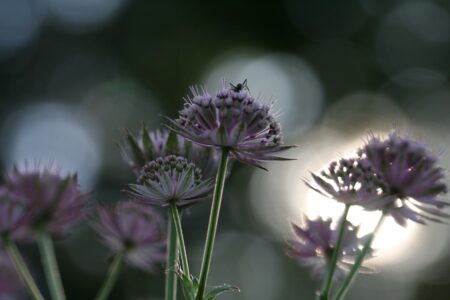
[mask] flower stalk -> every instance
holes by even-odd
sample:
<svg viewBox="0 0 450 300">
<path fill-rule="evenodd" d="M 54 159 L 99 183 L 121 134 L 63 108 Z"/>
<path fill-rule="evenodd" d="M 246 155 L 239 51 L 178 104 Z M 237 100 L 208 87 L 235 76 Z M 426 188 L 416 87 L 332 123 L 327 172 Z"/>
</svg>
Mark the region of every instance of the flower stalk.
<svg viewBox="0 0 450 300">
<path fill-rule="evenodd" d="M 19 275 L 26 287 L 31 297 L 35 300 L 45 300 L 35 282 L 26 265 L 23 258 L 14 242 L 7 238 L 5 238 L 2 240 L 5 250 L 13 263 Z"/>
<path fill-rule="evenodd" d="M 182 230 L 181 221 L 179 213 L 177 206 L 173 203 L 170 207 L 171 215 L 173 224 L 175 225 L 175 232 L 177 237 L 181 259 L 182 269 L 185 275 L 189 276 L 190 274 L 189 266 L 186 248 L 183 234 Z"/>
<path fill-rule="evenodd" d="M 112 289 L 118 278 L 122 265 L 125 255 L 125 251 L 122 251 L 117 254 L 114 259 L 108 271 L 107 277 L 106 278 L 100 290 L 95 299 L 96 300 L 106 300 L 108 297 Z"/>
<path fill-rule="evenodd" d="M 374 230 L 367 240 L 361 252 L 355 261 L 355 262 L 338 291 L 336 295 L 335 300 L 339 300 L 343 299 L 352 283 L 365 257 L 371 248 L 372 243 L 377 233 L 381 227 L 385 218 L 386 213 L 383 213 L 378 222 Z"/>
<path fill-rule="evenodd" d="M 166 265 L 167 271 L 166 269 L 165 290 L 165 300 L 175 300 L 177 293 L 177 278 L 176 274 L 177 248 L 178 242 L 175 229 L 175 225 L 173 219 L 169 218 L 168 226 L 167 231 L 167 248 Z"/>
<path fill-rule="evenodd" d="M 346 204 L 345 207 L 344 212 L 342 216 L 338 234 L 335 246 L 334 245 L 334 250 L 328 264 L 328 269 L 327 274 L 323 282 L 323 286 L 321 291 L 318 295 L 318 300 L 328 300 L 330 296 L 331 288 L 333 280 L 333 276 L 336 269 L 342 243 L 344 237 L 348 214 L 350 209 L 350 205 Z"/>
<path fill-rule="evenodd" d="M 56 256 L 54 251 L 54 247 L 52 239 L 47 230 L 43 229 L 38 232 L 38 245 L 40 252 L 43 265 L 50 292 L 53 300 L 64 300 L 66 299 L 61 278 L 57 263 Z"/>
<path fill-rule="evenodd" d="M 224 147 L 222 149 L 215 185 L 210 214 L 207 233 L 203 257 L 196 300 L 202 300 L 205 290 L 211 262 L 212 255 L 218 222 L 226 175 L 227 170 L 228 156 L 229 152 L 228 148 Z"/>
</svg>

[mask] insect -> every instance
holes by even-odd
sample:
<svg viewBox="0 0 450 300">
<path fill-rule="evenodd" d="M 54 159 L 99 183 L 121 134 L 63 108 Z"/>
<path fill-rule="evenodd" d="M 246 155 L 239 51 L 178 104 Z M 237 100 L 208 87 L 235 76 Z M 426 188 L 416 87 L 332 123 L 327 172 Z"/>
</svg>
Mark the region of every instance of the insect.
<svg viewBox="0 0 450 300">
<path fill-rule="evenodd" d="M 246 79 L 241 83 L 239 83 L 235 85 L 231 83 L 230 84 L 231 87 L 234 92 L 239 92 L 245 89 L 249 91 L 249 89 L 247 85 L 247 79 Z"/>
</svg>

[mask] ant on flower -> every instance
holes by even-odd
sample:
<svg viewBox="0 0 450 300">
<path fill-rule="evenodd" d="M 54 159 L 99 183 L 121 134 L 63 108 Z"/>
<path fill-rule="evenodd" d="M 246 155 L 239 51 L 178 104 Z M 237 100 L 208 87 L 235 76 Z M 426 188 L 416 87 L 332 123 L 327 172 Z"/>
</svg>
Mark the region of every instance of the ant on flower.
<svg viewBox="0 0 450 300">
<path fill-rule="evenodd" d="M 248 91 L 249 91 L 249 89 L 247 85 L 247 79 L 246 79 L 241 83 L 239 83 L 235 85 L 231 83 L 230 84 L 231 87 L 234 92 L 239 92 L 245 89 Z"/>
</svg>

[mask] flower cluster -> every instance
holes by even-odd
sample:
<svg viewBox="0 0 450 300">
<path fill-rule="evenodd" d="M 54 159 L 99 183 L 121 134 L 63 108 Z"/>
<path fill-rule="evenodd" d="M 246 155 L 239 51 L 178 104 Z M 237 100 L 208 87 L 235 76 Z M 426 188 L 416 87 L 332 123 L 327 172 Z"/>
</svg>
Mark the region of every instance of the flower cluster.
<svg viewBox="0 0 450 300">
<path fill-rule="evenodd" d="M 333 228 L 331 219 L 320 219 L 314 220 L 306 219 L 304 226 L 292 225 L 296 239 L 289 242 L 291 248 L 288 254 L 297 260 L 300 264 L 311 268 L 313 276 L 319 279 L 324 277 L 328 266 L 328 262 L 332 256 L 338 236 L 338 228 Z M 347 222 L 340 250 L 340 258 L 337 264 L 336 271 L 333 278 L 336 281 L 341 281 L 354 260 L 358 255 L 367 237 L 358 237 L 358 228 Z"/>
<path fill-rule="evenodd" d="M 343 159 L 331 163 L 320 175 L 312 174 L 315 185 L 307 183 L 314 190 L 343 203 L 351 205 L 359 205 L 368 210 L 378 210 L 390 215 L 401 225 L 405 225 L 407 219 L 423 224 L 427 221 L 442 222 L 443 218 L 450 216 L 441 209 L 450 204 L 439 197 L 448 191 L 444 179 L 444 172 L 437 164 L 437 158 L 431 154 L 425 146 L 415 141 L 401 137 L 395 133 L 391 133 L 385 140 L 372 136 L 365 145 L 358 150 L 356 158 Z"/>
<path fill-rule="evenodd" d="M 140 269 L 150 271 L 154 270 L 155 266 L 165 260 L 165 248 L 164 223 L 162 218 L 152 207 L 140 205 L 129 201 L 122 201 L 113 208 L 109 207 L 100 207 L 98 210 L 98 220 L 93 222 L 93 226 L 100 235 L 108 247 L 115 253 L 124 252 L 126 263 Z"/>
<path fill-rule="evenodd" d="M 306 182 L 308 186 L 319 193 L 343 203 L 351 205 L 360 205 L 368 209 L 374 206 L 378 207 L 380 203 L 384 201 L 383 196 L 387 189 L 386 184 L 367 159 L 357 158 L 344 158 L 339 160 L 331 162 L 327 168 L 318 175 L 311 173 L 312 177 L 317 187 Z"/>
<path fill-rule="evenodd" d="M 170 120 L 169 126 L 176 132 L 187 139 L 204 146 L 211 147 L 228 148 L 233 157 L 243 162 L 259 166 L 259 162 L 263 161 L 284 159 L 274 155 L 291 147 L 283 146 L 283 138 L 280 125 L 273 114 L 271 105 L 261 103 L 244 90 L 236 87 L 224 87 L 212 98 L 205 88 L 191 87 L 192 96 L 185 97 L 185 108 L 180 111 L 179 118 L 174 121 Z"/>
<path fill-rule="evenodd" d="M 63 234 L 75 224 L 83 217 L 86 195 L 81 192 L 77 183 L 77 179 L 76 175 L 72 175 L 62 176 L 59 171 L 51 168 L 36 168 L 21 170 L 16 167 L 6 175 L 5 182 L 0 190 L 0 213 L 1 217 L 0 226 L 0 232 L 4 235 L 17 239 L 28 239 L 33 237 L 35 232 L 44 226 L 51 233 L 57 235 Z"/>
<path fill-rule="evenodd" d="M 442 208 L 450 204 L 438 198 L 447 191 L 447 187 L 444 181 L 444 174 L 443 169 L 437 166 L 437 158 L 431 154 L 425 146 L 415 141 L 401 137 L 395 133 L 391 133 L 388 138 L 383 140 L 373 136 L 358 152 L 359 156 L 368 160 L 379 175 L 388 186 L 386 193 L 390 200 L 388 203 L 380 202 L 378 209 L 388 212 L 400 224 L 405 225 L 407 219 L 424 224 L 426 219 L 439 222 L 443 218 L 449 217 L 449 215 L 443 212 Z"/>
<path fill-rule="evenodd" d="M 326 284 L 320 294 L 325 296 L 329 293 L 331 275 L 336 280 L 342 279 L 345 269 L 351 266 L 355 271 L 361 267 L 360 262 L 370 256 L 371 244 L 385 217 L 392 216 L 399 225 L 406 225 L 408 219 L 423 224 L 427 221 L 441 222 L 450 216 L 442 209 L 450 204 L 439 197 L 447 192 L 443 170 L 437 166 L 437 158 L 431 154 L 425 146 L 415 141 L 401 137 L 397 133 L 393 132 L 385 139 L 372 136 L 363 147 L 358 149 L 356 157 L 341 159 L 330 163 L 327 168 L 319 174 L 312 173 L 313 182 L 305 182 L 309 187 L 319 193 L 347 205 L 343 217 L 345 221 L 351 205 L 358 205 L 369 211 L 381 211 L 382 215 L 377 225 L 371 234 L 361 238 L 357 238 L 357 228 L 352 225 L 340 222 L 346 227 L 331 228 L 331 220 L 307 220 L 304 227 L 293 225 L 297 240 L 291 242 L 291 254 L 298 259 L 300 263 L 311 266 L 316 277 L 323 277 L 328 268 Z M 356 272 L 351 272 L 351 276 L 347 277 L 338 294 L 342 295 Z M 343 241 L 337 256 L 333 254 L 338 241 Z M 334 274 L 332 266 L 327 267 L 330 263 L 338 269 Z M 342 228 L 344 235 L 338 234 Z"/>
<path fill-rule="evenodd" d="M 183 207 L 208 198 L 212 188 L 211 180 L 202 180 L 201 170 L 185 158 L 172 155 L 164 157 L 160 157 L 153 161 L 146 163 L 142 169 L 138 180 L 139 184 L 131 184 L 130 187 L 132 191 L 131 193 L 134 197 L 147 204 L 163 206 L 167 206 L 173 203 L 179 207 Z"/>
<path fill-rule="evenodd" d="M 141 169 L 146 163 L 156 159 L 156 158 L 171 155 L 176 155 L 185 157 L 202 170 L 202 173 L 205 178 L 210 178 L 214 177 L 217 170 L 218 152 L 216 149 L 201 147 L 191 142 L 180 136 L 170 132 L 166 129 L 159 129 L 150 131 L 143 125 L 137 137 L 133 136 L 129 131 L 126 131 L 125 141 L 120 146 L 122 155 L 127 163 L 136 175 L 139 176 Z"/>
</svg>

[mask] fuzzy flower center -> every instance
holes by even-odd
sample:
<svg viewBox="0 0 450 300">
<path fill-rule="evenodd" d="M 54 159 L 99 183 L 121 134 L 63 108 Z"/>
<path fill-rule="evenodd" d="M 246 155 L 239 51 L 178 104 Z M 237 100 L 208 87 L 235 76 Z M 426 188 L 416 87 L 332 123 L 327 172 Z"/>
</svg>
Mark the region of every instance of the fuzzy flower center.
<svg viewBox="0 0 450 300">
<path fill-rule="evenodd" d="M 329 166 L 328 169 L 321 172 L 322 176 L 332 181 L 337 189 L 341 192 L 351 194 L 361 193 L 370 194 L 380 194 L 387 189 L 384 182 L 369 163 L 360 159 L 340 159 L 342 160 L 332 162 Z"/>
<path fill-rule="evenodd" d="M 182 176 L 186 176 L 186 174 L 192 174 L 195 184 L 201 183 L 202 177 L 201 170 L 195 166 L 195 164 L 188 162 L 187 158 L 180 157 L 173 155 L 164 157 L 160 157 L 153 161 L 149 162 L 142 168 L 140 176 L 138 180 L 142 185 L 149 181 L 160 183 L 167 177 L 175 181 L 179 180 Z"/>
</svg>

